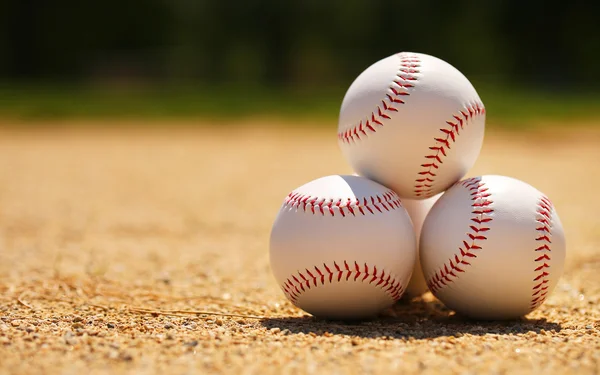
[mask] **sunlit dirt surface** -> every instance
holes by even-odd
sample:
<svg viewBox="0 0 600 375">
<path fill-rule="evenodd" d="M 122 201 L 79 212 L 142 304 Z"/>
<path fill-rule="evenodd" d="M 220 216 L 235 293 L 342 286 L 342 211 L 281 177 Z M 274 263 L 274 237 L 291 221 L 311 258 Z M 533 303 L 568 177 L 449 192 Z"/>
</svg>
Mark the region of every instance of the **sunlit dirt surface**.
<svg viewBox="0 0 600 375">
<path fill-rule="evenodd" d="M 503 174 L 522 179 L 546 193 L 554 202 L 566 231 L 568 251 L 565 275 L 547 302 L 522 320 L 498 323 L 467 321 L 446 309 L 430 295 L 398 305 L 373 321 L 353 324 L 315 320 L 288 303 L 271 274 L 268 261 L 268 232 L 283 199 L 291 189 L 322 175 L 351 172 L 337 148 L 334 125 L 268 128 L 258 123 L 235 128 L 224 124 L 210 128 L 164 127 L 100 130 L 85 126 L 85 130 L 54 129 L 0 130 L 0 373 L 15 374 L 228 373 L 239 374 L 338 373 L 404 373 L 598 373 L 600 364 L 600 201 L 596 195 L 600 181 L 600 131 L 583 130 L 507 133 L 488 131 L 480 158 L 470 174 Z M 214 316 L 202 312 L 232 314 L 240 316 Z"/>
</svg>

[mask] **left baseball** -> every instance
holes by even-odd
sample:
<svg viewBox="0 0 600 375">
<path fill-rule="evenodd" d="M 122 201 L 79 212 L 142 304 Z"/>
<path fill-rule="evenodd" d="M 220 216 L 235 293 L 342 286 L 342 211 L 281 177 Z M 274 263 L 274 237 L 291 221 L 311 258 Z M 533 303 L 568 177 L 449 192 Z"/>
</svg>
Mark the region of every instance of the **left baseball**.
<svg viewBox="0 0 600 375">
<path fill-rule="evenodd" d="M 270 260 L 272 272 L 287 298 L 296 306 L 317 317 L 333 319 L 360 319 L 374 317 L 384 309 L 394 304 L 402 295 L 410 278 L 416 258 L 416 240 L 411 221 L 395 192 L 373 181 L 357 176 L 332 175 L 312 181 L 292 191 L 285 199 L 272 228 L 270 240 Z"/>
</svg>

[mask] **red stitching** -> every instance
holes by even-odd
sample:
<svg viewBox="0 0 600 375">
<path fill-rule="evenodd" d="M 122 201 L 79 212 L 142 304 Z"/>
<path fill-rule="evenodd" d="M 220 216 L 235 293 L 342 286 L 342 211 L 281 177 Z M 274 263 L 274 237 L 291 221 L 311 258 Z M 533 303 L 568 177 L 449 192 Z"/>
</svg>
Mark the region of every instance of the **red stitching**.
<svg viewBox="0 0 600 375">
<path fill-rule="evenodd" d="M 415 75 L 420 73 L 420 60 L 418 56 L 405 53 L 399 53 L 400 61 L 400 67 L 390 87 L 391 94 L 386 94 L 386 98 L 382 99 L 380 105 L 367 116 L 367 120 L 351 127 L 342 132 L 337 132 L 338 139 L 343 143 L 348 143 L 355 142 L 368 134 L 365 129 L 372 133 L 376 132 L 378 126 L 384 126 L 383 122 L 390 119 L 391 112 L 398 112 L 397 105 L 406 104 L 402 97 L 410 95 L 410 89 L 415 86 L 411 83 L 419 78 Z"/>
<path fill-rule="evenodd" d="M 466 258 L 476 258 L 477 255 L 475 251 L 482 250 L 481 241 L 487 240 L 485 233 L 490 230 L 489 222 L 493 220 L 490 214 L 494 211 L 491 207 L 493 202 L 490 198 L 491 195 L 481 178 L 476 177 L 462 181 L 460 184 L 470 192 L 472 202 L 471 208 L 474 215 L 470 220 L 476 224 L 468 226 L 470 230 L 467 235 L 471 241 L 470 245 L 466 240 L 459 248 L 459 253 L 455 253 L 443 266 L 434 273 L 434 276 L 427 281 L 428 286 L 433 293 L 438 291 L 458 277 L 457 273 L 465 272 L 464 268 L 471 265 Z"/>
<path fill-rule="evenodd" d="M 482 103 L 477 102 L 467 104 L 467 112 L 461 110 L 459 114 L 452 115 L 452 118 L 445 123 L 450 127 L 441 128 L 442 137 L 434 137 L 435 146 L 430 146 L 431 154 L 425 155 L 426 163 L 421 164 L 421 168 L 415 181 L 414 193 L 418 197 L 431 197 L 433 194 L 433 185 L 436 175 L 435 170 L 439 169 L 440 165 L 443 164 L 443 157 L 447 156 L 447 150 L 451 150 L 451 144 L 455 142 L 457 137 L 464 128 L 464 126 L 469 124 L 473 117 L 485 114 L 485 109 Z"/>
<path fill-rule="evenodd" d="M 538 307 L 546 300 L 548 293 L 549 273 L 551 257 L 551 248 L 552 226 L 551 215 L 554 208 L 551 202 L 546 196 L 542 196 L 538 204 L 537 215 L 536 221 L 538 225 L 536 229 L 538 233 L 536 240 L 540 244 L 535 250 L 536 258 L 535 276 L 533 280 L 536 283 L 532 289 L 531 311 Z"/>
<path fill-rule="evenodd" d="M 390 274 L 386 274 L 385 270 L 379 272 L 375 266 L 371 268 L 365 263 L 363 269 L 355 260 L 353 265 L 349 265 L 347 261 L 343 261 L 343 267 L 334 262 L 332 268 L 324 262 L 322 269 L 314 265 L 314 272 L 306 268 L 304 272 L 300 271 L 286 279 L 281 288 L 289 299 L 295 304 L 299 297 L 309 289 L 323 285 L 327 282 L 331 285 L 333 282 L 350 281 L 358 281 L 373 284 L 381 289 L 391 297 L 395 301 L 399 300 L 404 291 L 404 287 L 394 278 Z M 362 274 L 362 279 L 358 279 Z M 354 276 L 351 280 L 352 274 Z"/>
<path fill-rule="evenodd" d="M 402 207 L 401 201 L 398 195 L 392 190 L 388 190 L 383 193 L 378 195 L 361 198 L 351 198 L 343 199 L 321 198 L 309 195 L 305 195 L 293 190 L 285 199 L 283 206 L 288 208 L 301 209 L 306 212 L 309 211 L 315 214 L 319 213 L 324 216 L 327 215 L 335 216 L 336 211 L 343 216 L 350 215 L 356 216 L 357 214 L 366 215 L 367 213 L 374 214 L 378 212 L 380 213 Z"/>
</svg>

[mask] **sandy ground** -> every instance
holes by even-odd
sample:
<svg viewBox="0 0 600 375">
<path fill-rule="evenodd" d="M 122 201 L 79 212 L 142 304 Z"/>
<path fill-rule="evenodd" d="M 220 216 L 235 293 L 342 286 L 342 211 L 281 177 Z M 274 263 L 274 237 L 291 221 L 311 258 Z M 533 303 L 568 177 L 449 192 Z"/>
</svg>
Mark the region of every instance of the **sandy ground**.
<svg viewBox="0 0 600 375">
<path fill-rule="evenodd" d="M 451 313 L 429 295 L 386 311 L 379 320 L 354 324 L 314 320 L 288 302 L 274 281 L 268 263 L 268 235 L 283 197 L 292 189 L 312 179 L 333 173 L 351 173 L 338 151 L 334 132 L 309 128 L 285 130 L 249 127 L 230 130 L 184 130 L 60 131 L 56 130 L 0 131 L 0 373 L 6 374 L 205 373 L 266 374 L 319 373 L 347 374 L 356 373 L 506 373 L 583 374 L 600 372 L 600 223 L 600 202 L 597 198 L 600 131 L 573 131 L 508 134 L 489 132 L 480 158 L 471 174 L 506 174 L 525 180 L 546 193 L 556 205 L 566 231 L 568 246 L 566 274 L 543 307 L 521 320 L 500 323 L 469 322 Z M 213 316 L 202 312 L 238 314 L 243 316 Z"/>
</svg>

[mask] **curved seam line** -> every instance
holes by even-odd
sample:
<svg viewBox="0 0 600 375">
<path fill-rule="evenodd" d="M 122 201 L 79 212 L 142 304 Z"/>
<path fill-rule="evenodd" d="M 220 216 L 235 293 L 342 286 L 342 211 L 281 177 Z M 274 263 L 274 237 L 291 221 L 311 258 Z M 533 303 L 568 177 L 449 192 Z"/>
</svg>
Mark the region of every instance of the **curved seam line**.
<svg viewBox="0 0 600 375">
<path fill-rule="evenodd" d="M 553 207 L 552 203 L 546 196 L 542 196 L 539 201 L 536 212 L 539 217 L 535 219 L 538 224 L 536 229 L 538 236 L 535 240 L 542 244 L 534 250 L 536 254 L 536 268 L 534 269 L 535 277 L 533 280 L 536 283 L 532 289 L 531 303 L 530 308 L 533 310 L 541 305 L 546 299 L 548 295 L 549 272 L 551 259 L 551 246 L 552 230 L 553 224 L 551 218 Z"/>
<path fill-rule="evenodd" d="M 282 208 L 297 209 L 301 209 L 305 212 L 311 211 L 313 215 L 319 213 L 324 216 L 328 213 L 332 216 L 335 216 L 335 211 L 339 212 L 342 216 L 351 215 L 356 216 L 357 214 L 366 215 L 367 213 L 374 214 L 397 209 L 402 206 L 400 197 L 393 190 L 389 189 L 382 193 L 361 198 L 349 198 L 327 199 L 300 193 L 293 190 L 285 199 Z"/>
<path fill-rule="evenodd" d="M 481 178 L 475 177 L 463 181 L 458 183 L 469 191 L 473 202 L 471 205 L 473 217 L 469 220 L 475 224 L 469 225 L 470 231 L 466 235 L 472 240 L 471 245 L 464 239 L 462 246 L 458 246 L 460 251 L 450 258 L 427 280 L 427 284 L 432 293 L 435 293 L 454 281 L 458 277 L 458 273 L 463 273 L 467 271 L 463 268 L 472 264 L 465 259 L 467 258 L 478 258 L 474 250 L 478 251 L 483 249 L 480 242 L 488 239 L 484 234 L 490 230 L 489 224 L 493 219 L 489 214 L 494 211 L 491 207 L 494 202 L 490 199 L 491 195 Z"/>
<path fill-rule="evenodd" d="M 339 142 L 346 143 L 356 142 L 363 136 L 367 136 L 367 130 L 371 133 L 375 133 L 378 127 L 384 126 L 383 121 L 391 119 L 390 112 L 399 112 L 395 105 L 398 104 L 405 104 L 404 100 L 400 99 L 401 96 L 410 96 L 409 89 L 415 86 L 409 82 L 418 80 L 416 74 L 420 74 L 420 70 L 416 69 L 420 67 L 421 60 L 417 55 L 406 53 L 399 53 L 398 55 L 401 59 L 399 68 L 389 88 L 393 94 L 386 94 L 386 97 L 381 100 L 381 105 L 377 105 L 377 110 L 371 112 L 366 121 L 362 120 L 356 125 L 350 127 L 344 131 L 337 134 Z M 386 98 L 390 102 L 386 102 Z"/>
<path fill-rule="evenodd" d="M 322 269 L 315 265 L 313 272 L 306 267 L 305 272 L 297 271 L 297 276 L 294 274 L 287 278 L 281 287 L 284 292 L 293 303 L 297 303 L 299 297 L 309 289 L 324 285 L 327 280 L 331 284 L 335 281 L 340 283 L 343 279 L 348 282 L 353 274 L 352 281 L 356 282 L 360 277 L 363 283 L 367 280 L 368 284 L 372 284 L 376 281 L 379 281 L 374 285 L 381 289 L 395 301 L 399 300 L 405 289 L 398 280 L 390 274 L 386 274 L 384 269 L 379 274 L 376 266 L 372 266 L 372 271 L 369 270 L 369 266 L 365 262 L 361 272 L 361 268 L 355 260 L 353 270 L 345 260 L 342 269 L 334 260 L 334 267 L 330 267 L 324 262 Z"/>
<path fill-rule="evenodd" d="M 433 193 L 434 182 L 437 175 L 433 170 L 438 170 L 443 163 L 443 159 L 447 156 L 447 150 L 451 150 L 451 144 L 455 143 L 457 137 L 464 128 L 464 126 L 470 124 L 475 116 L 485 115 L 485 109 L 482 102 L 475 102 L 465 105 L 466 111 L 462 110 L 457 114 L 453 114 L 451 120 L 446 121 L 449 127 L 439 129 L 443 137 L 434 137 L 435 145 L 428 148 L 433 152 L 424 156 L 426 163 L 421 164 L 421 169 L 417 174 L 414 185 L 414 192 L 417 197 L 431 197 Z"/>
</svg>

